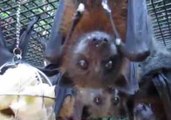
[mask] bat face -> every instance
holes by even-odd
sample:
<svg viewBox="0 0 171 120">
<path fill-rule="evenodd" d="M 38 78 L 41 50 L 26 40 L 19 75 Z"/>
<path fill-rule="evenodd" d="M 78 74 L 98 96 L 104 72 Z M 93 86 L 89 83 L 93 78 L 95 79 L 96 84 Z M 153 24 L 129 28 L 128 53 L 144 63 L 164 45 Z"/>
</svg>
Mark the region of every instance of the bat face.
<svg viewBox="0 0 171 120">
<path fill-rule="evenodd" d="M 125 118 L 127 115 L 126 101 L 126 97 L 125 97 L 118 92 L 116 95 L 116 97 L 114 94 L 107 91 L 103 89 L 93 89 L 85 90 L 87 89 L 82 89 L 80 92 L 79 98 L 76 98 L 82 100 L 84 105 L 86 105 L 83 108 L 82 118 L 85 115 L 86 119 L 99 118 L 108 117 L 117 118 L 121 118 L 121 117 Z M 88 116 L 86 116 L 85 113 L 87 114 L 88 112 Z"/>
<path fill-rule="evenodd" d="M 114 91 L 112 92 L 106 89 L 94 89 L 78 88 L 76 94 L 73 96 L 72 97 L 70 96 L 66 98 L 61 111 L 61 116 L 62 120 L 66 118 L 66 119 L 70 118 L 74 120 L 89 120 L 106 117 L 113 117 L 114 119 L 116 118 L 127 117 L 127 109 L 126 102 L 127 98 L 124 94 L 119 92 L 119 91 L 114 92 Z M 67 111 L 67 116 L 66 114 Z"/>
<path fill-rule="evenodd" d="M 119 77 L 122 68 L 122 64 L 124 60 L 123 56 L 119 52 L 117 49 L 116 45 L 114 43 L 114 39 L 111 35 L 104 32 L 99 31 L 96 31 L 85 34 L 79 38 L 77 43 L 72 48 L 71 46 L 70 52 L 68 51 L 66 56 L 69 57 L 62 60 L 62 66 L 66 69 L 65 74 L 66 72 L 68 78 L 72 80 L 74 84 L 78 85 L 82 87 L 102 87 L 107 85 L 114 84 L 115 82 Z"/>
</svg>

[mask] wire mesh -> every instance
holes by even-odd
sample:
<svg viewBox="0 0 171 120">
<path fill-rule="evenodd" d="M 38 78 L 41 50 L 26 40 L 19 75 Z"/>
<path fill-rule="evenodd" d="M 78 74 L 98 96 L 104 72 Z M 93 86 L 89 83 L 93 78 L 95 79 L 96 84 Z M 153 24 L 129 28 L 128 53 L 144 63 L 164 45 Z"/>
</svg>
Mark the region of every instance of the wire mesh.
<svg viewBox="0 0 171 120">
<path fill-rule="evenodd" d="M 20 20 L 22 28 L 24 29 L 31 20 L 36 16 L 40 16 L 40 20 L 38 22 L 34 27 L 34 29 L 32 33 L 31 38 L 27 47 L 27 51 L 25 55 L 24 56 L 25 61 L 26 61 L 36 66 L 43 66 L 43 62 L 44 56 L 43 57 L 44 46 L 42 43 L 46 41 L 48 39 L 54 16 L 54 14 L 57 8 L 58 4 L 57 5 L 58 0 L 22 0 L 21 7 L 21 16 Z M 16 0 L 1 0 L 0 3 L 0 24 L 3 30 L 4 35 L 6 42 L 6 46 L 10 49 L 8 50 L 12 50 L 14 46 L 16 38 L 16 26 L 16 16 L 17 4 Z"/>
<path fill-rule="evenodd" d="M 149 12 L 150 16 L 151 14 L 153 24 L 154 32 L 155 37 L 157 41 L 161 44 L 161 46 L 165 47 L 169 49 L 171 49 L 171 0 L 147 0 L 147 4 Z"/>
</svg>

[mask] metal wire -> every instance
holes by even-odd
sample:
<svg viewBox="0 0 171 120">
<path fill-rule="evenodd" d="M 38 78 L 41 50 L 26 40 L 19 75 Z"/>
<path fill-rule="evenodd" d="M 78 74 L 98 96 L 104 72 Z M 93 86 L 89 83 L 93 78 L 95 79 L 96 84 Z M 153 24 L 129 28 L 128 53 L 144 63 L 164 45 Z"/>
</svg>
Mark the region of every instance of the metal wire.
<svg viewBox="0 0 171 120">
<path fill-rule="evenodd" d="M 157 19 L 157 21 L 160 32 L 164 45 L 166 46 L 166 44 L 162 30 L 160 25 L 156 11 L 156 10 L 153 0 L 151 0 L 152 5 L 153 9 L 153 13 L 154 12 Z"/>
<path fill-rule="evenodd" d="M 151 15 L 154 31 L 154 33 L 157 43 L 158 41 L 162 48 L 163 47 L 164 47 L 171 50 L 171 0 L 147 0 L 147 5 L 149 13 Z"/>
</svg>

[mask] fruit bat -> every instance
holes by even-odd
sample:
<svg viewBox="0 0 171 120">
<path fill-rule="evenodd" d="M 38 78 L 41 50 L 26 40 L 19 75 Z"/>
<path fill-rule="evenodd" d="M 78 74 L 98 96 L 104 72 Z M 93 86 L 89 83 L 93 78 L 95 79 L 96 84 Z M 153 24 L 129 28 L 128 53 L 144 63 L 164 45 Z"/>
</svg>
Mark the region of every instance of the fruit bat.
<svg viewBox="0 0 171 120">
<path fill-rule="evenodd" d="M 151 35 L 150 32 L 150 28 L 147 27 L 149 23 L 146 7 L 145 1 L 129 0 L 65 0 L 61 0 L 57 11 L 55 17 L 54 23 L 51 31 L 51 35 L 45 52 L 47 60 L 49 60 L 51 64 L 58 66 L 59 70 L 63 76 L 61 83 L 66 85 L 67 84 L 74 85 L 82 87 L 97 88 L 102 88 L 108 86 L 123 86 L 127 83 L 127 81 L 123 72 L 127 71 L 127 66 L 130 64 L 129 61 L 142 61 L 150 54 L 148 45 L 150 44 Z M 146 39 L 142 35 L 147 35 Z M 141 20 L 142 24 L 138 22 Z"/>
<path fill-rule="evenodd" d="M 65 100 L 64 99 L 64 103 L 60 112 L 59 115 L 58 120 L 59 118 L 62 120 L 64 119 L 69 120 L 71 119 L 76 120 L 85 120 L 101 118 L 105 117 L 117 119 L 115 118 L 127 118 L 128 113 L 127 104 L 126 106 L 127 95 L 115 89 L 99 89 L 75 88 L 75 93 L 71 96 L 67 96 Z"/>
</svg>

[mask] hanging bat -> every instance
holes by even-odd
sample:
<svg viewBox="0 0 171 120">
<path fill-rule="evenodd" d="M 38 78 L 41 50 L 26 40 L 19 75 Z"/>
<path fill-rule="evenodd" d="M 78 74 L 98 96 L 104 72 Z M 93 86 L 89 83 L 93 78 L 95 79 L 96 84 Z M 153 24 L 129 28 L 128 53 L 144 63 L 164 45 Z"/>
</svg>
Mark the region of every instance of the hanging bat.
<svg viewBox="0 0 171 120">
<path fill-rule="evenodd" d="M 66 85 L 67 84 L 74 85 L 82 87 L 97 88 L 102 88 L 108 86 L 124 86 L 127 82 L 125 76 L 123 75 L 127 68 L 125 68 L 129 65 L 129 61 L 141 61 L 145 59 L 149 54 L 148 45 L 146 40 L 135 39 L 135 30 L 137 29 L 132 22 L 129 24 L 130 20 L 134 15 L 132 11 L 133 8 L 131 7 L 133 4 L 144 5 L 144 3 L 135 1 L 125 0 L 114 0 L 116 1 L 109 0 L 107 5 L 105 1 L 99 0 L 61 0 L 55 17 L 54 24 L 52 28 L 51 35 L 46 51 L 46 56 L 47 60 L 49 60 L 51 64 L 55 64 L 59 67 L 59 71 L 63 74 L 63 79 L 62 77 L 61 83 Z M 137 19 L 143 14 L 144 16 L 143 10 L 141 10 Z M 131 34 L 134 35 L 133 39 L 128 39 Z M 104 6 L 110 7 L 109 11 Z M 127 44 L 131 43 L 131 46 L 127 45 Z M 143 22 L 146 24 L 146 21 Z M 135 28 L 134 30 L 130 29 Z M 130 30 L 128 35 L 129 28 Z"/>
<path fill-rule="evenodd" d="M 85 120 L 101 118 L 105 117 L 117 119 L 115 118 L 127 118 L 127 114 L 128 114 L 126 103 L 127 97 L 128 96 L 123 93 L 117 90 L 111 89 L 87 89 L 85 88 L 81 89 L 79 88 L 75 90 L 75 94 L 72 96 L 68 96 L 64 101 L 64 105 L 63 103 L 62 108 L 59 115 L 59 118 L 63 120 L 63 119 L 68 120 L 72 119 L 73 120 Z"/>
<path fill-rule="evenodd" d="M 154 85 L 151 84 L 152 82 L 149 83 L 144 85 L 143 86 L 140 91 L 139 91 L 134 95 L 129 95 L 115 89 L 99 89 L 81 88 L 77 88 L 75 94 L 70 95 L 66 97 L 65 98 L 61 110 L 58 115 L 59 115 L 61 120 L 65 119 L 66 120 L 70 119 L 79 120 L 88 120 L 94 118 L 98 118 L 106 116 L 110 116 L 110 117 L 114 116 L 114 118 L 126 117 L 130 119 L 131 120 L 135 119 L 136 120 L 162 120 L 167 119 L 163 104 L 154 86 Z M 132 106 L 130 106 L 130 100 L 132 100 Z"/>
<path fill-rule="evenodd" d="M 54 25 L 53 25 L 49 42 L 46 49 L 46 58 L 52 64 L 49 66 L 54 66 L 58 69 L 61 74 L 62 79 L 59 81 L 66 85 L 67 83 L 80 87 L 99 88 L 107 86 L 121 86 L 125 88 L 125 84 L 129 84 L 127 80 L 130 68 L 130 61 L 142 61 L 149 55 L 148 44 L 151 39 L 150 28 L 147 27 L 149 23 L 146 17 L 147 15 L 145 4 L 145 0 L 140 1 L 134 0 L 121 0 L 123 1 L 116 0 L 114 1 L 110 0 L 109 5 L 112 11 L 112 15 L 107 11 L 105 7 L 105 3 L 102 7 L 101 0 L 61 0 L 57 11 L 55 15 Z M 61 99 L 57 99 L 56 109 L 58 114 L 64 99 L 64 105 L 65 103 L 65 95 L 67 95 L 67 87 L 59 87 L 64 92 L 58 93 Z M 68 111 L 70 104 L 68 104 L 67 109 Z M 78 6 L 82 3 L 80 8 Z M 135 82 L 135 79 L 131 80 Z M 111 23 L 115 23 L 114 25 Z M 50 70 L 47 72 L 51 72 Z M 56 74 L 53 70 L 54 74 Z"/>
</svg>

